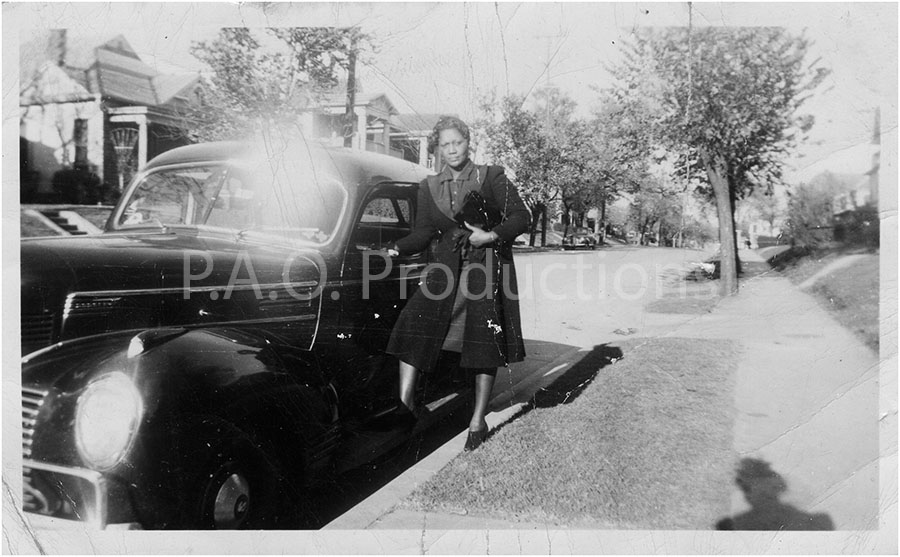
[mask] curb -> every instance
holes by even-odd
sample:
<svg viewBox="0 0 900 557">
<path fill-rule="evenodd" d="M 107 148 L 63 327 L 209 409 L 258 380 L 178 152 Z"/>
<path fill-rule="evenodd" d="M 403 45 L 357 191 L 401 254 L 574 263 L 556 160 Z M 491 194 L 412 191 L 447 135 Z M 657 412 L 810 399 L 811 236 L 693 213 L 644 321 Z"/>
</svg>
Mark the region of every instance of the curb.
<svg viewBox="0 0 900 557">
<path fill-rule="evenodd" d="M 454 458 L 462 452 L 468 432 L 464 430 L 456 436 L 345 513 L 324 526 L 321 530 L 356 530 L 368 528 L 393 509 L 417 487 L 428 480 Z M 537 369 L 511 388 L 496 396 L 490 401 L 489 410 L 486 420 L 490 430 L 495 429 L 508 421 L 517 414 L 524 405 L 527 398 L 541 387 L 550 382 L 563 370 L 574 363 L 570 359 L 585 348 L 572 348 Z M 505 408 L 497 408 L 506 404 Z"/>
</svg>

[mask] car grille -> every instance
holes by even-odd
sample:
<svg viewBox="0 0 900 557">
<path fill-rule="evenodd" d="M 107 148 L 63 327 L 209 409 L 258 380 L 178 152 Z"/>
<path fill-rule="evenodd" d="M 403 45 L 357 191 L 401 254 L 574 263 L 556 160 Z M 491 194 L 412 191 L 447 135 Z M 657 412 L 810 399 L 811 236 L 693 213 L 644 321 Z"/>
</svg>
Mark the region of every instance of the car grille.
<svg viewBox="0 0 900 557">
<path fill-rule="evenodd" d="M 22 414 L 23 456 L 26 460 L 31 458 L 33 438 L 36 420 L 48 392 L 23 386 L 22 391 Z M 26 488 L 24 495 L 24 508 L 27 510 L 38 507 L 39 503 L 33 494 L 35 490 Z M 28 488 L 32 485 L 31 468 L 23 467 L 24 482 Z"/>
<path fill-rule="evenodd" d="M 41 407 L 48 392 L 23 386 L 22 391 L 22 416 L 23 438 L 23 455 L 26 459 L 31 457 L 31 446 L 35 423 Z"/>
<path fill-rule="evenodd" d="M 23 314 L 21 318 L 21 342 L 23 355 L 52 344 L 56 326 L 55 314 L 48 312 L 44 312 L 39 314 Z"/>
</svg>

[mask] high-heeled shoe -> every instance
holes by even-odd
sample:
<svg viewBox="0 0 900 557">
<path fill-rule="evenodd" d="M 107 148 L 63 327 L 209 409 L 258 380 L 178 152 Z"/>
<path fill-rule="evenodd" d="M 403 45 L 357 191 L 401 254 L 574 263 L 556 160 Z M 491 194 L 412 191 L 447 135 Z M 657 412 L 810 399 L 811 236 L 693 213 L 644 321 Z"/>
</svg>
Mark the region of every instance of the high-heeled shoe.
<svg viewBox="0 0 900 557">
<path fill-rule="evenodd" d="M 485 427 L 477 431 L 469 430 L 466 442 L 463 450 L 467 452 L 474 450 L 484 442 L 488 433 L 488 428 Z"/>
</svg>

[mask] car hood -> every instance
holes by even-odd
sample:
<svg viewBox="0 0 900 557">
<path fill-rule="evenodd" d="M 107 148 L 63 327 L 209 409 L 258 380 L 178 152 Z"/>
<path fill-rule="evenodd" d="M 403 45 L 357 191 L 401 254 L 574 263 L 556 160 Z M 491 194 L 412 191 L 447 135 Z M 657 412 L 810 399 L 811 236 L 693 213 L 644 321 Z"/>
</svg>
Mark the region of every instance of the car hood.
<svg viewBox="0 0 900 557">
<path fill-rule="evenodd" d="M 217 290 L 222 294 L 230 287 L 307 282 L 316 284 L 320 281 L 321 259 L 317 251 L 290 248 L 273 244 L 237 240 L 234 235 L 199 234 L 195 233 L 108 234 L 22 240 L 21 245 L 21 298 L 23 354 L 59 340 L 134 326 L 138 327 L 188 323 L 186 314 L 176 314 L 167 308 L 186 306 L 176 301 L 198 292 L 210 293 Z M 290 272 L 284 274 L 285 264 Z"/>
<path fill-rule="evenodd" d="M 192 274 L 198 284 L 217 284 L 231 276 L 235 263 L 240 262 L 245 269 L 257 261 L 262 264 L 252 270 L 268 275 L 268 269 L 291 254 L 301 253 L 309 256 L 313 250 L 279 249 L 266 244 L 235 241 L 233 234 L 220 236 L 172 233 L 162 234 L 105 234 L 93 236 L 74 236 L 54 238 L 26 239 L 21 242 L 21 256 L 23 289 L 26 284 L 47 282 L 70 283 L 79 291 L 109 290 L 183 286 L 182 276 Z"/>
</svg>

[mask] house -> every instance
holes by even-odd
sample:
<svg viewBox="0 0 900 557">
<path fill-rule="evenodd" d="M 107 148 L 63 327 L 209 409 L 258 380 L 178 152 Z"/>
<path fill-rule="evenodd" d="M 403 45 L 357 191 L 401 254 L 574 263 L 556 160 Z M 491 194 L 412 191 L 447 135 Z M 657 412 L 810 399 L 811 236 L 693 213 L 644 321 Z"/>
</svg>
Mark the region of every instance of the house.
<svg viewBox="0 0 900 557">
<path fill-rule="evenodd" d="M 365 92 L 360 81 L 356 80 L 356 91 L 353 110 L 355 125 L 344 129 L 347 100 L 347 87 L 345 79 L 320 99 L 316 107 L 301 116 L 301 126 L 307 135 L 327 144 L 385 154 L 413 162 L 429 168 L 436 168 L 435 154 L 428 154 L 428 137 L 440 116 L 436 114 L 400 114 L 386 94 L 378 92 Z"/>
<path fill-rule="evenodd" d="M 203 91 L 199 73 L 163 73 L 143 61 L 123 35 L 110 38 L 76 39 L 65 30 L 55 30 L 47 34 L 35 36 L 21 46 L 20 75 L 20 164 L 23 201 L 54 201 L 53 178 L 60 170 L 78 168 L 91 170 L 104 182 L 122 189 L 148 160 L 167 150 L 189 142 L 185 133 L 190 122 L 185 117 L 192 104 L 202 103 Z M 439 116 L 432 114 L 400 114 L 386 93 L 364 91 L 357 79 L 352 125 L 345 129 L 346 81 L 325 94 L 313 109 L 299 115 L 301 127 L 309 136 L 325 143 L 385 154 L 433 168 L 437 166 L 435 155 L 429 154 L 427 138 Z"/>
<path fill-rule="evenodd" d="M 196 73 L 162 74 L 144 62 L 122 35 L 88 46 L 82 41 L 69 41 L 66 30 L 54 30 L 46 37 L 37 37 L 23 47 L 20 69 L 20 162 L 23 196 L 31 195 L 35 199 L 49 199 L 52 193 L 52 178 L 57 171 L 71 167 L 90 168 L 102 181 L 122 187 L 134 172 L 155 155 L 188 142 L 182 133 L 184 108 L 199 95 L 199 77 Z"/>
</svg>

